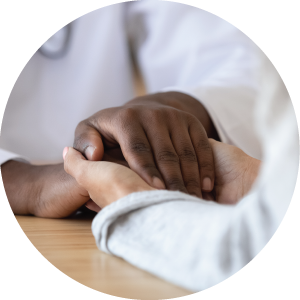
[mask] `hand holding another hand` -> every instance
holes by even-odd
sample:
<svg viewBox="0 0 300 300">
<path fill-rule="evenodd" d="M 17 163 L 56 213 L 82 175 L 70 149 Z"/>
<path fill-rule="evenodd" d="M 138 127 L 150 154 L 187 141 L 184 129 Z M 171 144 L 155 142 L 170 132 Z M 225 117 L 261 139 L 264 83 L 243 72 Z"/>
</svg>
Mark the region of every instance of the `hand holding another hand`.
<svg viewBox="0 0 300 300">
<path fill-rule="evenodd" d="M 214 190 L 210 193 L 204 194 L 204 198 L 210 200 L 214 200 L 219 203 L 228 204 L 235 204 L 249 192 L 258 175 L 261 162 L 258 160 L 249 156 L 237 147 L 216 141 L 212 139 L 209 139 L 214 154 L 215 168 L 215 174 L 216 174 Z"/>
<path fill-rule="evenodd" d="M 103 161 L 99 161 L 95 162 L 86 160 L 81 153 L 70 147 L 64 149 L 64 163 L 65 171 L 76 179 L 79 185 L 87 191 L 90 197 L 96 204 L 90 203 L 90 208 L 96 211 L 129 194 L 135 192 L 156 190 L 149 185 L 137 174 L 129 168 L 119 164 Z M 204 193 L 205 199 L 210 200 L 214 200 L 221 204 L 235 204 L 248 193 L 259 172 L 260 165 L 260 161 L 253 158 L 247 155 L 239 148 L 209 139 L 214 155 L 216 170 L 215 169 L 216 177 L 214 190 L 210 193 Z"/>
<path fill-rule="evenodd" d="M 178 190 L 201 198 L 203 191 L 209 192 L 213 189 L 215 176 L 214 171 L 214 162 L 211 147 L 208 141 L 207 132 L 211 132 L 207 113 L 200 102 L 187 95 L 179 93 L 161 93 L 137 98 L 120 107 L 109 108 L 98 112 L 78 125 L 75 134 L 74 148 L 78 150 L 90 160 L 97 161 L 102 160 L 103 155 L 108 155 L 114 152 L 124 157 L 130 168 L 134 171 L 151 186 L 159 189 Z M 192 107 L 199 108 L 194 110 L 198 114 L 192 115 Z M 203 119 L 204 126 L 199 118 Z"/>
<path fill-rule="evenodd" d="M 151 190 L 155 187 L 186 192 L 196 196 L 221 203 L 235 203 L 249 191 L 258 173 L 260 162 L 247 155 L 239 148 L 215 141 L 207 138 L 206 131 L 213 136 L 205 110 L 198 110 L 198 103 L 194 98 L 188 99 L 185 94 L 175 93 L 162 93 L 134 99 L 124 106 L 100 111 L 90 118 L 80 123 L 76 130 L 74 143 L 86 156 L 91 161 L 87 161 L 80 153 L 71 148 L 64 165 L 66 171 L 76 179 L 75 190 L 79 192 L 75 196 L 72 208 L 90 197 L 95 200 L 96 204 L 90 199 L 86 206 L 95 211 L 126 195 L 136 191 Z M 213 186 L 205 187 L 203 178 L 211 178 Z M 205 130 L 198 119 L 204 120 Z M 195 115 L 191 114 L 193 105 L 195 105 Z M 183 103 L 187 103 L 185 108 Z M 103 160 L 100 162 L 92 161 Z"/>
<path fill-rule="evenodd" d="M 71 147 L 66 147 L 63 154 L 64 158 L 64 168 L 66 172 L 76 179 L 79 185 L 87 191 L 90 198 L 94 201 L 97 206 L 92 207 L 92 203 L 90 203 L 92 210 L 99 211 L 100 209 L 96 207 L 98 206 L 102 208 L 123 197 L 134 192 L 156 190 L 149 186 L 142 178 L 129 168 L 118 164 L 104 161 L 88 161 L 82 154 Z"/>
</svg>

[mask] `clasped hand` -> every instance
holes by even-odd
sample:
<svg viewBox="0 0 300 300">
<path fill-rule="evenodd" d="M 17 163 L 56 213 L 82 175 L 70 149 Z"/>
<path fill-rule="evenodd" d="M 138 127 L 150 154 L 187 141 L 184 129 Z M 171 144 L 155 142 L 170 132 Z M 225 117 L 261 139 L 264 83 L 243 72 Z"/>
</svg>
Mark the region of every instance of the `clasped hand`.
<svg viewBox="0 0 300 300">
<path fill-rule="evenodd" d="M 100 208 L 90 198 L 96 201 L 102 207 L 121 196 L 139 189 L 162 189 L 177 190 L 207 199 L 214 199 L 220 202 L 225 201 L 233 202 L 249 188 L 240 189 L 240 182 L 249 177 L 255 178 L 255 172 L 245 172 L 253 165 L 257 166 L 258 162 L 251 159 L 238 149 L 227 149 L 223 143 L 215 144 L 207 138 L 219 139 L 217 133 L 207 112 L 200 102 L 192 97 L 178 92 L 170 92 L 144 96 L 134 99 L 123 106 L 102 110 L 78 125 L 75 134 L 74 148 L 81 152 L 73 152 L 80 155 L 80 168 L 75 159 L 67 167 L 63 164 L 47 165 L 33 165 L 11 160 L 1 166 L 2 177 L 9 202 L 15 214 L 32 214 L 40 217 L 59 218 L 68 216 L 87 202 L 94 211 Z M 95 188 L 99 185 L 108 187 L 115 182 L 113 190 L 124 191 L 111 197 L 107 196 L 98 201 L 99 194 Z M 227 153 L 226 159 L 222 159 L 223 153 Z M 117 166 L 108 162 L 114 162 L 121 165 Z M 105 169 L 103 161 L 107 161 Z M 71 176 L 64 171 L 65 166 L 67 171 Z M 102 190 L 103 195 L 107 194 Z"/>
<path fill-rule="evenodd" d="M 184 94 L 174 93 L 170 95 L 163 93 L 137 98 L 121 107 L 109 108 L 98 112 L 78 125 L 75 134 L 74 148 L 81 152 L 88 160 L 95 161 L 106 160 L 127 165 L 134 171 L 148 184 L 154 188 L 160 189 L 177 190 L 202 198 L 202 192 L 209 192 L 213 190 L 215 175 L 213 153 L 204 127 L 197 117 L 189 112 L 176 108 L 180 103 L 184 103 L 184 99 L 178 99 Z M 185 95 L 185 100 L 189 101 L 189 96 Z"/>
<path fill-rule="evenodd" d="M 197 118 L 192 114 L 181 109 L 180 105 L 182 99 L 176 99 L 180 94 L 176 93 L 171 95 L 172 101 L 164 94 L 162 98 L 160 94 L 138 98 L 121 107 L 106 109 L 81 122 L 76 129 L 74 146 L 79 152 L 71 148 L 65 149 L 65 171 L 74 177 L 82 188 L 86 189 L 93 201 L 89 201 L 87 206 L 96 211 L 114 201 L 132 192 L 157 189 L 177 190 L 209 200 L 214 200 L 220 203 L 235 203 L 249 191 L 258 173 L 260 162 L 247 155 L 241 150 L 236 147 L 221 143 L 207 137 L 206 131 L 211 131 L 206 122 L 206 129 L 198 119 L 205 119 L 205 115 Z M 189 103 L 189 108 L 194 104 Z"/>
<path fill-rule="evenodd" d="M 95 162 L 86 160 L 81 153 L 72 148 L 65 147 L 63 155 L 65 171 L 76 179 L 80 186 L 86 190 L 91 198 L 94 202 L 90 201 L 87 206 L 93 210 L 98 211 L 102 208 L 123 197 L 134 192 L 147 191 L 156 190 L 148 184 L 136 173 L 130 169 L 119 164 L 103 161 L 99 161 Z M 250 189 L 258 174 L 260 165 L 260 161 L 253 158 L 247 155 L 239 148 L 210 139 L 209 141 L 212 147 L 215 159 L 216 174 L 214 191 L 208 193 L 204 193 L 204 198 L 208 200 L 214 200 L 220 203 L 227 204 L 234 204 L 246 194 Z"/>
</svg>

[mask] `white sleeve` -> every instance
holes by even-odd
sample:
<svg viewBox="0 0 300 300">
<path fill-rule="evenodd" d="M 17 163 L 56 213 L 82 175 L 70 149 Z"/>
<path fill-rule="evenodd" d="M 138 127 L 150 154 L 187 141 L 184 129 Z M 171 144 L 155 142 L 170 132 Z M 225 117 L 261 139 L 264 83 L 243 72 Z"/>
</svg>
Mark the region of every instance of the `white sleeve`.
<svg viewBox="0 0 300 300">
<path fill-rule="evenodd" d="M 298 148 L 296 143 L 288 152 L 289 159 L 284 161 L 280 156 L 280 151 L 273 157 L 277 163 L 273 169 L 267 165 L 262 171 L 258 182 L 252 192 L 236 205 L 221 205 L 217 203 L 205 201 L 179 192 L 157 191 L 134 193 L 115 202 L 103 209 L 95 218 L 92 225 L 92 230 L 99 248 L 106 252 L 120 257 L 134 265 L 168 281 L 192 291 L 198 291 L 211 287 L 232 275 L 252 260 L 267 243 L 275 232 L 283 218 L 290 202 L 296 182 L 298 167 Z M 297 144 L 297 136 L 292 132 L 292 136 Z"/>
<path fill-rule="evenodd" d="M 13 160 L 27 163 L 30 161 L 24 157 L 12 152 L 2 149 L 0 149 L 0 165 L 1 165 L 10 160 Z"/>
<path fill-rule="evenodd" d="M 200 9 L 191 6 L 165 1 L 138 1 L 130 4 L 128 12 L 128 30 L 130 39 L 147 88 L 147 92 L 152 93 L 160 91 L 178 91 L 189 94 L 200 101 L 209 113 L 222 141 L 237 146 L 253 157 L 261 158 L 261 151 L 260 144 L 254 129 L 253 111 L 259 85 L 257 73 L 257 48 L 253 42 L 239 30 L 227 22 L 216 16 Z"/>
<path fill-rule="evenodd" d="M 227 278 L 247 264 L 266 244 L 275 232 L 283 218 L 286 212 L 294 190 L 297 177 L 299 162 L 299 134 L 294 110 L 286 89 L 279 75 L 275 72 L 271 62 L 265 59 L 261 69 L 261 80 L 264 87 L 257 100 L 256 117 L 257 128 L 263 142 L 264 162 L 258 179 L 250 194 L 244 198 L 236 205 L 221 205 L 213 202 L 209 202 L 177 192 L 155 191 L 131 194 L 104 208 L 95 218 L 92 225 L 92 229 L 99 249 L 123 258 L 134 265 L 173 283 L 193 291 L 198 291 L 212 286 Z"/>
</svg>

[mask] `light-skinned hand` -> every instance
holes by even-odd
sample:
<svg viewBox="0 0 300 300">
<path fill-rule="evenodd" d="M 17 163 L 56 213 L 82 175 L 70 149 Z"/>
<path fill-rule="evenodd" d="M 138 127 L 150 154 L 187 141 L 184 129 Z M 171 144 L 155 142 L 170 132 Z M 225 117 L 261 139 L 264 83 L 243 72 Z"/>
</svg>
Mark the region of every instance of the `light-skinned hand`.
<svg viewBox="0 0 300 300">
<path fill-rule="evenodd" d="M 237 147 L 216 141 L 212 139 L 209 139 L 214 155 L 215 169 L 215 184 L 213 192 L 204 194 L 204 198 L 210 200 L 215 200 L 219 203 L 228 204 L 234 204 L 236 203 L 249 192 L 259 172 L 261 162 L 245 153 Z"/>
<path fill-rule="evenodd" d="M 133 192 L 155 190 L 150 186 L 137 174 L 129 168 L 119 164 L 103 161 L 100 162 L 88 161 L 81 153 L 70 147 L 66 147 L 63 154 L 65 171 L 76 179 L 79 185 L 87 191 L 91 199 L 86 206 L 92 210 L 97 211 L 115 201 Z M 235 204 L 249 192 L 258 174 L 261 162 L 247 155 L 240 149 L 236 147 L 210 139 L 209 140 L 213 150 L 216 170 L 215 171 L 216 177 L 214 190 L 210 193 L 203 193 L 205 200 L 214 200 L 222 204 Z"/>
<path fill-rule="evenodd" d="M 71 147 L 66 147 L 63 152 L 64 162 L 64 168 L 66 172 L 76 179 L 79 185 L 87 191 L 90 198 L 101 208 L 102 208 L 123 197 L 134 192 L 156 190 L 150 186 L 138 175 L 135 172 L 128 168 L 119 164 L 103 161 L 88 161 L 82 154 Z M 91 202 L 89 208 L 96 211 L 100 210 L 94 205 L 93 209 Z"/>
<path fill-rule="evenodd" d="M 187 95 L 176 92 L 168 92 L 149 95 L 137 98 L 120 107 L 109 108 L 98 112 L 89 118 L 79 123 L 75 132 L 74 148 L 82 153 L 88 160 L 99 161 L 103 159 L 103 155 L 109 156 L 111 160 L 119 160 L 112 153 L 118 154 L 121 158 L 124 157 L 130 168 L 146 181 L 150 186 L 160 189 L 177 190 L 197 196 L 202 198 L 202 191 L 210 192 L 213 188 L 215 176 L 212 150 L 207 137 L 216 136 L 216 132 L 208 114 L 199 101 Z"/>
</svg>

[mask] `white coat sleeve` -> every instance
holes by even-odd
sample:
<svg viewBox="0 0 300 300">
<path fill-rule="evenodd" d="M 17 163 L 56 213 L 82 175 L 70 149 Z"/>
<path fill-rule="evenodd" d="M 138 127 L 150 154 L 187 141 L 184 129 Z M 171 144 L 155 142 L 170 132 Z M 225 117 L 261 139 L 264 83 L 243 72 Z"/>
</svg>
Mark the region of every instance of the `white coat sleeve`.
<svg viewBox="0 0 300 300">
<path fill-rule="evenodd" d="M 191 95 L 202 103 L 209 113 L 222 141 L 237 146 L 253 157 L 261 159 L 261 151 L 260 144 L 254 129 L 253 111 L 259 85 L 257 73 L 257 48 L 253 42 L 239 30 L 227 22 L 216 16 L 200 9 L 191 6 L 165 1 L 139 1 L 130 4 L 128 12 L 128 32 L 148 93 L 154 93 L 160 91 L 179 91 Z"/>
<path fill-rule="evenodd" d="M 261 75 L 264 88 L 258 99 L 259 106 L 256 111 L 258 129 L 264 145 L 264 162 L 258 179 L 251 192 L 236 205 L 223 205 L 213 202 L 209 202 L 177 192 L 157 191 L 134 193 L 123 198 L 104 208 L 95 218 L 92 225 L 92 230 L 99 248 L 107 252 L 123 258 L 132 264 L 166 280 L 193 291 L 199 291 L 212 286 L 229 277 L 248 263 L 265 246 L 277 229 L 286 212 L 294 190 L 297 177 L 299 161 L 299 136 L 295 114 L 289 97 L 282 81 L 270 62 L 266 59 Z"/>
<path fill-rule="evenodd" d="M 13 160 L 28 163 L 29 161 L 29 160 L 22 156 L 12 152 L 2 149 L 0 149 L 0 165 L 1 165 L 10 160 Z"/>
</svg>

